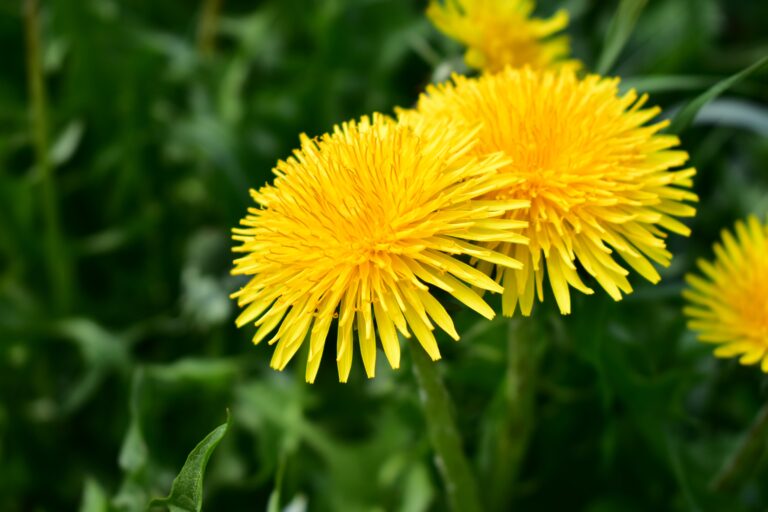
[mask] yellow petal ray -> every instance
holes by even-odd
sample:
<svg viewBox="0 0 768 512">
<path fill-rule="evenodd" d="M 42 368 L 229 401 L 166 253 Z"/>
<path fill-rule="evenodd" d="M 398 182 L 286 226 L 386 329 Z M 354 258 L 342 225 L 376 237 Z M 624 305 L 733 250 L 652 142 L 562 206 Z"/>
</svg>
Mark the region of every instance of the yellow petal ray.
<svg viewBox="0 0 768 512">
<path fill-rule="evenodd" d="M 367 376 L 372 379 L 375 375 L 376 353 L 376 348 L 373 327 L 373 319 L 370 302 L 361 305 L 361 311 L 357 316 L 358 334 L 362 359 Z"/>
<path fill-rule="evenodd" d="M 277 308 L 273 307 L 266 315 L 262 316 L 258 323 L 259 327 L 252 340 L 253 344 L 256 345 L 260 343 L 280 322 L 288 308 L 290 305 L 286 304 Z"/>
<path fill-rule="evenodd" d="M 290 360 L 295 354 L 300 347 L 308 332 L 311 320 L 311 316 L 305 316 L 296 322 L 280 339 L 275 349 L 270 366 L 275 369 L 282 371 Z"/>
<path fill-rule="evenodd" d="M 377 326 L 383 349 L 388 361 L 393 369 L 398 369 L 400 364 L 400 347 L 398 337 L 392 320 L 384 310 L 380 303 L 376 302 L 373 306 Z"/>
<path fill-rule="evenodd" d="M 456 279 L 449 275 L 446 275 L 441 278 L 452 289 L 451 294 L 458 300 L 470 308 L 488 319 L 494 318 L 495 313 L 491 307 L 476 293 L 471 289 L 463 285 Z"/>
<path fill-rule="evenodd" d="M 353 352 L 353 343 L 352 339 L 353 333 L 353 323 L 350 315 L 349 321 L 343 323 L 340 321 L 338 322 L 337 343 L 337 361 L 338 373 L 340 382 L 347 382 L 351 368 Z"/>
<path fill-rule="evenodd" d="M 432 332 L 410 305 L 405 308 L 404 313 L 409 325 L 420 344 L 424 349 L 433 361 L 440 359 L 441 357 L 436 341 Z"/>
<path fill-rule="evenodd" d="M 430 264 L 441 270 L 443 270 L 477 287 L 488 290 L 500 293 L 504 290 L 495 281 L 476 269 L 464 263 L 449 257 L 442 253 L 431 250 L 427 250 L 418 255 L 417 260 Z"/>
<path fill-rule="evenodd" d="M 306 368 L 305 377 L 306 382 L 310 383 L 314 382 L 318 371 L 324 349 L 326 338 L 332 322 L 332 315 L 326 315 L 326 316 L 316 319 L 313 326 L 310 335 L 310 349 Z"/>
<path fill-rule="evenodd" d="M 392 290 L 394 289 L 393 285 L 386 284 L 388 285 L 381 287 L 378 292 L 379 301 L 398 330 L 405 338 L 410 338 L 410 333 L 408 329 L 406 320 L 402 312 L 404 306 L 401 306 L 395 299 Z"/>
<path fill-rule="evenodd" d="M 443 306 L 429 293 L 419 289 L 417 292 L 421 301 L 426 311 L 439 327 L 457 341 L 459 340 L 459 335 L 450 316 Z"/>
</svg>

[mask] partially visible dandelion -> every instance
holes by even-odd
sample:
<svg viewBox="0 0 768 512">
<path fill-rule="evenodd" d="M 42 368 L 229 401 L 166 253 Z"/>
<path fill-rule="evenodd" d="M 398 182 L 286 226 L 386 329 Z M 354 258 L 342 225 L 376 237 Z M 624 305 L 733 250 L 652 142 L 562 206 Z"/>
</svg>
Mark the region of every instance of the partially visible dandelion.
<svg viewBox="0 0 768 512">
<path fill-rule="evenodd" d="M 568 37 L 559 33 L 568 26 L 568 13 L 560 9 L 552 18 L 544 19 L 531 17 L 536 4 L 531 0 L 431 0 L 426 14 L 443 33 L 467 46 L 465 62 L 470 67 L 487 71 L 498 71 L 507 66 L 520 67 L 527 65 L 535 68 L 580 67 L 578 61 L 570 60 L 570 46 Z"/>
<path fill-rule="evenodd" d="M 485 246 L 524 262 L 523 270 L 493 266 L 493 262 L 478 262 L 478 268 L 492 276 L 504 286 L 503 313 L 511 316 L 519 304 L 523 315 L 530 315 L 535 295 L 542 302 L 545 272 L 562 314 L 571 312 L 570 287 L 589 294 L 594 292 L 581 280 L 579 266 L 596 280 L 615 300 L 632 291 L 626 268 L 615 257 L 655 284 L 661 277 L 651 262 L 669 266 L 672 256 L 665 246 L 666 230 L 686 236 L 690 230 L 675 218 L 693 216 L 696 210 L 685 202 L 698 200 L 690 190 L 695 169 L 673 170 L 687 161 L 687 152 L 672 149 L 680 143 L 677 137 L 658 133 L 668 122 L 645 124 L 659 114 L 659 108 L 642 109 L 648 96 L 640 96 L 633 90 L 619 96 L 618 80 L 592 75 L 580 80 L 572 71 L 555 72 L 510 69 L 476 78 L 454 76 L 453 82 L 429 87 L 414 110 L 400 111 L 401 121 L 414 126 L 417 131 L 445 125 L 464 130 L 482 124 L 471 153 L 478 157 L 502 151 L 510 160 L 501 172 L 518 179 L 509 188 L 485 194 L 488 200 L 529 199 L 531 207 L 508 212 L 508 218 L 530 222 L 525 234 L 531 240 L 528 246 L 489 242 Z"/>
<path fill-rule="evenodd" d="M 245 254 L 235 262 L 233 273 L 253 276 L 249 283 L 233 295 L 245 309 L 237 320 L 238 327 L 254 321 L 258 329 L 252 341 L 258 343 L 277 327 L 268 344 L 277 343 L 270 366 L 281 371 L 309 336 L 307 382 L 315 379 L 332 320 L 337 317 L 336 356 L 340 381 L 347 381 L 357 338 L 367 376 L 374 377 L 376 354 L 376 328 L 385 354 L 393 369 L 399 366 L 400 350 L 397 332 L 409 339 L 412 332 L 433 360 L 441 357 L 433 332 L 435 324 L 455 339 L 459 338 L 450 315 L 432 294 L 428 284 L 445 291 L 486 318 L 493 318 L 494 312 L 468 284 L 479 289 L 502 292 L 500 284 L 454 256 L 466 255 L 507 268 L 521 268 L 520 262 L 480 245 L 489 241 L 516 244 L 527 242 L 519 232 L 526 222 L 502 217 L 508 212 L 528 205 L 526 200 L 485 201 L 479 198 L 507 187 L 514 178 L 497 171 L 509 162 L 500 154 L 468 159 L 476 132 L 443 130 L 423 138 L 386 116 L 376 115 L 335 127 L 333 132 L 316 139 L 301 136 L 301 149 L 275 167 L 275 183 L 250 193 L 260 208 L 251 208 L 232 238 L 242 243 L 233 250 Z"/>
<path fill-rule="evenodd" d="M 714 245 L 715 261 L 698 260 L 698 266 L 702 275 L 689 274 L 686 278 L 689 287 L 682 293 L 689 304 L 684 308 L 684 313 L 689 319 L 688 328 L 697 332 L 701 341 L 719 345 L 715 352 L 715 356 L 725 358 L 739 356 L 742 364 L 749 365 L 761 363 L 762 371 L 768 373 L 768 225 L 761 224 L 757 217 L 751 216 L 745 221 L 738 221 L 735 226 L 735 234 L 723 229 L 721 242 Z"/>
</svg>

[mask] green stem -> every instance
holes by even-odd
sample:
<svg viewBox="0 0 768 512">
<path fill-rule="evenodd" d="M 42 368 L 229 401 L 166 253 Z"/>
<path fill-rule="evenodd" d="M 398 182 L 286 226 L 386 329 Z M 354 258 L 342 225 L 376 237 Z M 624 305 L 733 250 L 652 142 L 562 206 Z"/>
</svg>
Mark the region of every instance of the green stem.
<svg viewBox="0 0 768 512">
<path fill-rule="evenodd" d="M 39 6 L 37 0 L 24 0 L 23 6 L 25 27 L 28 88 L 31 101 L 31 122 L 34 140 L 36 164 L 41 182 L 41 192 L 42 210 L 45 226 L 45 249 L 49 276 L 51 281 L 54 303 L 59 311 L 66 310 L 71 292 L 69 268 L 62 241 L 57 201 L 56 187 L 49 155 L 48 125 L 46 92 L 41 60 L 39 14 Z"/>
<path fill-rule="evenodd" d="M 732 489 L 739 480 L 753 470 L 764 453 L 768 434 L 768 403 L 766 403 L 759 412 L 745 436 L 710 484 L 711 488 L 718 491 Z"/>
<path fill-rule="evenodd" d="M 507 320 L 507 366 L 504 378 L 499 385 L 483 421 L 484 427 L 482 434 L 481 465 L 484 480 L 487 484 L 485 491 L 489 508 L 493 510 L 508 510 L 514 490 L 514 485 L 522 465 L 535 424 L 536 383 L 539 365 L 546 343 L 535 318 L 517 318 Z"/>
<path fill-rule="evenodd" d="M 506 385 L 506 393 L 508 404 L 512 408 L 508 431 L 516 441 L 513 446 L 513 457 L 514 463 L 511 467 L 513 478 L 516 477 L 527 447 L 530 436 L 533 431 L 535 411 L 536 381 L 540 358 L 546 343 L 533 318 L 519 318 L 509 319 L 507 340 L 508 346 L 508 363 Z"/>
<path fill-rule="evenodd" d="M 429 435 L 435 454 L 436 464 L 445 484 L 449 503 L 455 512 L 478 512 L 483 509 L 480 504 L 477 488 L 470 466 L 463 452 L 461 439 L 455 422 L 452 401 L 438 372 L 437 366 L 427 355 L 418 343 L 410 342 L 414 372 L 420 389 L 420 393 Z"/>
<path fill-rule="evenodd" d="M 202 12 L 198 29 L 198 35 L 197 40 L 199 54 L 206 58 L 212 56 L 215 48 L 215 41 L 216 29 L 218 22 L 218 18 L 221 6 L 223 0 L 203 0 Z"/>
</svg>

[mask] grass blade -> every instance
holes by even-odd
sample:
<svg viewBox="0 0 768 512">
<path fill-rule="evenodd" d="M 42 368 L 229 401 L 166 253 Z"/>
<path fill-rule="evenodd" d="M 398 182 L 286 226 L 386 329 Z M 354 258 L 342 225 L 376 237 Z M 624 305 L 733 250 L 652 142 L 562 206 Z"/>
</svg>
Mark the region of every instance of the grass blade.
<svg viewBox="0 0 768 512">
<path fill-rule="evenodd" d="M 719 472 L 710 484 L 711 489 L 719 491 L 733 489 L 755 469 L 766 450 L 766 437 L 768 433 L 768 404 L 765 404 L 736 449 L 725 463 Z"/>
<path fill-rule="evenodd" d="M 739 72 L 717 83 L 683 107 L 673 120 L 668 130 L 673 133 L 680 133 L 686 129 L 692 124 L 700 110 L 706 105 L 738 82 L 761 69 L 768 61 L 768 55 L 750 66 Z"/>
<path fill-rule="evenodd" d="M 633 88 L 642 93 L 653 94 L 686 91 L 698 91 L 710 86 L 716 81 L 710 78 L 698 76 L 674 75 L 652 75 L 650 76 L 639 76 L 622 78 L 620 88 L 623 93 Z"/>
<path fill-rule="evenodd" d="M 616 12 L 609 25 L 606 38 L 606 42 L 597 64 L 596 71 L 598 74 L 605 75 L 611 70 L 615 62 L 632 33 L 641 13 L 648 0 L 622 0 Z"/>
</svg>

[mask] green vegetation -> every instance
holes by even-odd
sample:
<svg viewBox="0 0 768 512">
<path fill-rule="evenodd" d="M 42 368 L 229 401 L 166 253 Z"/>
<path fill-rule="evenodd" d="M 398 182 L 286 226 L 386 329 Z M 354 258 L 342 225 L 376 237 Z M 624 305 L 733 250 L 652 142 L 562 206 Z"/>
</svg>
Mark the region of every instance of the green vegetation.
<svg viewBox="0 0 768 512">
<path fill-rule="evenodd" d="M 333 363 L 321 365 L 316 385 L 304 384 L 303 357 L 279 374 L 268 368 L 271 349 L 250 344 L 250 330 L 234 327 L 235 306 L 227 296 L 243 282 L 231 276 L 230 232 L 250 204 L 248 189 L 268 181 L 273 164 L 297 146 L 299 132 L 316 135 L 349 118 L 412 104 L 425 84 L 461 64 L 461 49 L 440 35 L 423 15 L 424 3 L 401 0 L 191 0 L 183 1 L 55 0 L 0 2 L 0 424 L 0 511 L 143 512 L 154 497 L 176 510 L 199 510 L 204 474 L 204 511 L 299 511 L 445 510 L 455 497 L 446 492 L 429 440 L 439 436 L 425 422 L 410 350 L 404 350 L 402 369 L 392 372 L 381 357 L 376 379 L 367 380 L 357 360 L 348 384 L 338 384 Z M 426 378 L 437 387 L 442 376 L 483 506 L 489 510 L 621 512 L 672 511 L 759 511 L 768 508 L 768 463 L 766 413 L 747 454 L 711 485 L 768 398 L 768 381 L 758 368 L 716 358 L 686 328 L 681 312 L 682 277 L 699 257 L 708 257 L 721 229 L 750 213 L 768 216 L 768 66 L 756 67 L 726 88 L 710 88 L 768 55 L 768 4 L 759 1 L 661 0 L 614 2 L 541 0 L 538 11 L 570 10 L 573 50 L 588 68 L 622 76 L 624 86 L 644 91 L 671 117 L 698 172 L 695 188 L 701 199 L 691 238 L 671 237 L 675 260 L 656 287 L 633 275 L 636 292 L 616 304 L 604 294 L 574 296 L 573 315 L 561 318 L 551 301 L 536 310 L 533 320 L 485 319 L 452 306 L 461 342 L 440 338 L 444 358 Z"/>
</svg>

